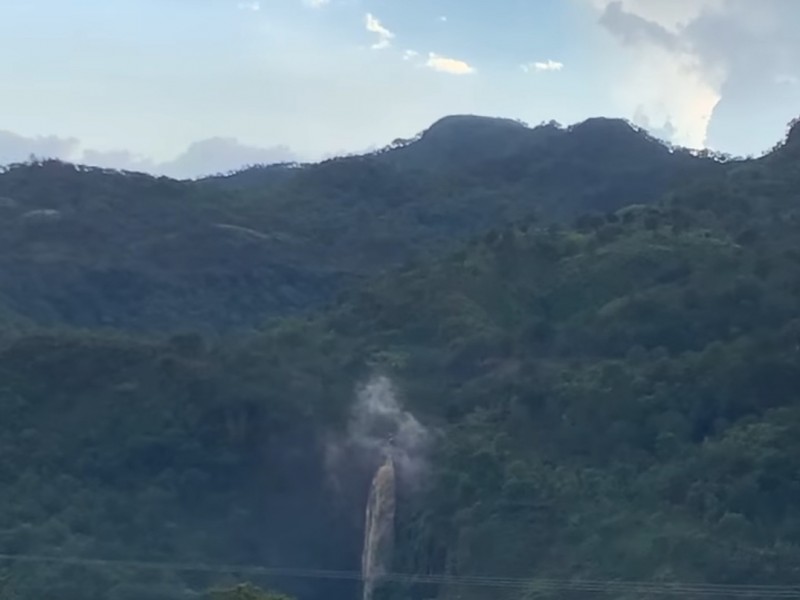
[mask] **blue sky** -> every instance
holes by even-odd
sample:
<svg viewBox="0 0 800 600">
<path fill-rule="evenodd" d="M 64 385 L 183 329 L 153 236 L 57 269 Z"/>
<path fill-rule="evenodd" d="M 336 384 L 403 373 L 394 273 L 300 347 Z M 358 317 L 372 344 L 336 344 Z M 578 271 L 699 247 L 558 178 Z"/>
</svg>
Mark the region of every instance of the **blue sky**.
<svg viewBox="0 0 800 600">
<path fill-rule="evenodd" d="M 626 117 L 677 144 L 709 147 L 738 154 L 760 153 L 780 139 L 789 120 L 800 113 L 800 42 L 792 24 L 800 21 L 800 2 L 789 0 L 78 0 L 1 0 L 0 5 L 0 93 L 0 163 L 23 159 L 32 153 L 116 167 L 189 176 L 232 168 L 245 163 L 290 159 L 313 160 L 333 154 L 362 151 L 418 132 L 446 114 L 469 113 L 519 118 L 533 124 L 553 119 L 567 124 L 597 115 Z"/>
</svg>

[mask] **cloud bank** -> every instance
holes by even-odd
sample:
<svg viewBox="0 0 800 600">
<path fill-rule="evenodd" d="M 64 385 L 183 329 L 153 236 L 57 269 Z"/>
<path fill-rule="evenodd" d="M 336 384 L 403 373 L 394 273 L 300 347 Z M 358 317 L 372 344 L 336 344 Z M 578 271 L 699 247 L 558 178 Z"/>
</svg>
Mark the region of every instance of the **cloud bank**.
<svg viewBox="0 0 800 600">
<path fill-rule="evenodd" d="M 54 136 L 25 137 L 8 131 L 0 131 L 0 165 L 26 161 L 33 156 L 40 158 L 52 158 L 106 168 L 144 172 L 178 178 L 191 178 L 234 170 L 248 165 L 300 161 L 299 157 L 287 146 L 258 147 L 243 144 L 234 138 L 226 137 L 213 137 L 193 143 L 183 152 L 171 160 L 160 162 L 123 150 L 104 151 L 91 149 L 82 149 L 79 139 Z"/>
<path fill-rule="evenodd" d="M 618 102 L 629 114 L 636 114 L 642 124 L 673 130 L 673 142 L 691 146 L 708 146 L 743 153 L 755 143 L 766 151 L 781 135 L 785 124 L 800 112 L 800 86 L 792 82 L 800 81 L 800 37 L 796 35 L 795 23 L 800 22 L 800 3 L 787 0 L 674 0 L 665 3 L 642 0 L 588 0 L 598 13 L 599 22 L 620 44 L 631 49 L 634 60 L 615 88 Z"/>
<path fill-rule="evenodd" d="M 31 156 L 61 158 L 67 158 L 73 155 L 78 149 L 80 145 L 76 138 L 63 138 L 56 136 L 25 137 L 9 131 L 0 131 L 0 165 L 28 160 Z"/>
</svg>

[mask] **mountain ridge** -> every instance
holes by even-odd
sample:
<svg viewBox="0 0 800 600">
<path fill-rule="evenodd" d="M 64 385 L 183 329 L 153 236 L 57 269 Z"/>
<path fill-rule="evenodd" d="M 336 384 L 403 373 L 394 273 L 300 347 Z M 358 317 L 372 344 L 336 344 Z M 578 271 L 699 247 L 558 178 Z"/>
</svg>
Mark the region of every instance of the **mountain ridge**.
<svg viewBox="0 0 800 600">
<path fill-rule="evenodd" d="M 432 144 L 436 150 L 446 154 L 464 149 L 465 143 L 480 141 L 484 138 L 496 143 L 498 137 L 515 135 L 515 142 L 538 143 L 557 133 L 582 132 L 593 128 L 595 134 L 615 130 L 633 134 L 656 145 L 675 150 L 674 146 L 652 136 L 643 129 L 637 127 L 627 120 L 619 118 L 595 117 L 567 126 L 551 121 L 532 126 L 516 119 L 469 114 L 458 114 L 443 117 L 411 138 L 398 138 L 388 145 L 373 152 L 335 157 L 320 162 L 324 163 L 378 156 L 384 156 L 387 162 L 395 161 L 408 168 L 432 168 L 431 164 L 419 159 L 406 161 L 397 156 L 408 152 L 409 148 Z M 199 180 L 208 180 L 234 178 L 250 171 L 284 171 L 292 169 L 313 167 L 317 162 L 261 165 L 242 169 L 227 175 L 210 176 Z M 685 148 L 676 150 L 688 152 Z"/>
<path fill-rule="evenodd" d="M 71 165 L 53 160 L 14 166 L 0 173 L 0 196 L 9 199 L 0 210 L 6 228 L 0 234 L 4 269 L 0 276 L 0 298 L 7 297 L 12 311 L 34 322 L 83 326 L 194 328 L 225 330 L 253 327 L 272 316 L 311 309 L 332 300 L 336 293 L 358 280 L 430 252 L 438 252 L 507 222 L 532 218 L 550 222 L 566 222 L 587 211 L 603 213 L 631 204 L 654 202 L 675 184 L 712 175 L 722 166 L 716 161 L 667 147 L 623 121 L 599 119 L 564 129 L 552 124 L 531 128 L 512 120 L 461 115 L 441 119 L 413 141 L 373 154 L 335 159 L 316 164 L 258 167 L 223 178 L 187 181 Z"/>
</svg>

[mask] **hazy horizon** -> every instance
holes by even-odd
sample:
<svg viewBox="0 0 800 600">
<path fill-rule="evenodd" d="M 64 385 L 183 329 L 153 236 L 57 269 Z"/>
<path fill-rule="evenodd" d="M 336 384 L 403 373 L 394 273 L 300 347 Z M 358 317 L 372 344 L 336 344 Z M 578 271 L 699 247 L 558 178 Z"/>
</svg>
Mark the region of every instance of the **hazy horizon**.
<svg viewBox="0 0 800 600">
<path fill-rule="evenodd" d="M 413 142 L 415 137 L 427 131 L 427 127 L 420 131 L 390 140 L 385 143 L 360 150 L 339 152 L 309 159 L 291 155 L 281 156 L 271 148 L 237 147 L 232 153 L 224 154 L 223 160 L 229 161 L 228 167 L 214 171 L 194 172 L 192 168 L 195 158 L 205 158 L 199 155 L 202 147 L 218 145 L 217 150 L 223 150 L 227 146 L 235 144 L 235 140 L 220 138 L 205 140 L 192 145 L 182 154 L 169 162 L 117 166 L 108 157 L 100 156 L 100 163 L 91 163 L 94 153 L 89 150 L 79 161 L 73 158 L 54 155 L 38 155 L 33 153 L 14 161 L 0 162 L 0 168 L 16 163 L 25 163 L 33 159 L 42 161 L 53 159 L 89 167 L 106 168 L 157 175 L 162 175 L 177 179 L 200 179 L 240 171 L 247 168 L 286 165 L 310 165 L 331 159 L 365 155 L 386 149 L 390 149 L 397 140 L 408 140 Z M 690 150 L 705 150 L 728 155 L 735 159 L 755 157 L 757 155 L 735 155 L 711 148 L 690 148 L 673 143 L 642 127 L 630 119 L 598 115 L 573 123 L 558 123 L 564 130 L 594 118 L 607 118 L 624 120 L 637 129 L 646 131 L 650 135 L 664 144 L 677 148 L 686 148 Z M 459 116 L 501 120 L 508 119 L 516 121 L 531 129 L 553 122 L 554 120 L 530 123 L 511 117 L 471 114 L 469 115 L 445 115 L 429 125 L 432 126 L 440 120 L 448 117 Z M 766 154 L 783 141 L 786 136 L 782 135 L 768 148 L 758 155 Z M 230 162 L 238 156 L 242 158 L 240 162 Z M 0 145 L 4 133 L 0 132 Z M 791 122 L 786 124 L 787 133 Z M 277 156 L 271 159 L 273 153 Z"/>
</svg>

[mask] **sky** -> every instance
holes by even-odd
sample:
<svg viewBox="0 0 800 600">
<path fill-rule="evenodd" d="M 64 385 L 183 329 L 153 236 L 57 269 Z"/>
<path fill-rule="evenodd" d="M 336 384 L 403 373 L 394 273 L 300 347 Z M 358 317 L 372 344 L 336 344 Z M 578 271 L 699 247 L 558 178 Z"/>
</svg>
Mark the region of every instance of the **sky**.
<svg viewBox="0 0 800 600">
<path fill-rule="evenodd" d="M 757 156 L 783 138 L 789 121 L 800 114 L 800 37 L 794 34 L 800 19 L 800 0 L 74 0 L 0 0 L 0 164 L 25 160 L 32 155 L 182 177 L 229 171 L 247 164 L 315 160 L 382 147 L 398 137 L 409 138 L 448 114 L 473 114 L 517 118 L 534 125 L 551 119 L 568 125 L 593 116 L 623 117 L 673 144 Z"/>
</svg>

